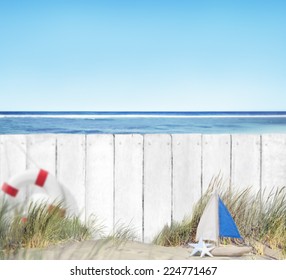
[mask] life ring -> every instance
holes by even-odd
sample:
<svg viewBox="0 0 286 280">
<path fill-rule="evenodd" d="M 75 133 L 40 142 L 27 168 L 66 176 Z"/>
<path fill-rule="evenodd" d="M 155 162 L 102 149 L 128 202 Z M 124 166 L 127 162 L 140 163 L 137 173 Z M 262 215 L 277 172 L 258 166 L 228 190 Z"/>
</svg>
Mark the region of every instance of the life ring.
<svg viewBox="0 0 286 280">
<path fill-rule="evenodd" d="M 51 174 L 45 170 L 41 169 L 39 170 L 28 170 L 20 174 L 18 174 L 11 178 L 6 182 L 3 183 L 2 187 L 2 191 L 12 197 L 16 198 L 20 191 L 27 186 L 33 184 L 39 187 L 44 189 L 49 198 L 49 200 L 54 202 L 59 201 L 63 203 L 66 209 L 66 201 L 65 196 L 66 194 L 64 190 L 62 185 L 60 185 L 55 177 Z"/>
</svg>

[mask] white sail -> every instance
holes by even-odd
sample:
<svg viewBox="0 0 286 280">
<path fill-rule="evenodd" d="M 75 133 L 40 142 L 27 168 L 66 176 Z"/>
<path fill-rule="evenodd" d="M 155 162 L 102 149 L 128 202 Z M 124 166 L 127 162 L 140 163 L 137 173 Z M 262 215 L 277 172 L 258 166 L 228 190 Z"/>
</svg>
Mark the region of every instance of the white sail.
<svg viewBox="0 0 286 280">
<path fill-rule="evenodd" d="M 219 227 L 218 206 L 218 195 L 216 191 L 211 197 L 205 208 L 197 228 L 196 237 L 196 241 L 200 240 L 200 239 L 204 240 L 213 241 L 217 243 L 218 243 L 219 235 Z"/>
</svg>

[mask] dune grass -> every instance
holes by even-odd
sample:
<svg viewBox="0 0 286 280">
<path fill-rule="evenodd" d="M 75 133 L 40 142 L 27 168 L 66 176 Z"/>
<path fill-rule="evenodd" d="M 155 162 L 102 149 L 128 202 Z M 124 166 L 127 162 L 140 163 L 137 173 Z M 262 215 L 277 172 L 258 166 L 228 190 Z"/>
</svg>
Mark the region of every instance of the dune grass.
<svg viewBox="0 0 286 280">
<path fill-rule="evenodd" d="M 135 228 L 134 229 L 130 222 L 130 224 L 126 225 L 123 223 L 121 223 L 117 222 L 114 226 L 114 231 L 105 237 L 106 240 L 110 240 L 114 242 L 119 244 L 124 243 L 128 241 L 132 241 L 137 239 L 137 236 Z"/>
<path fill-rule="evenodd" d="M 79 241 L 91 238 L 94 231 L 94 226 L 93 221 L 85 224 L 76 216 L 69 216 L 64 214 L 60 203 L 59 203 L 52 207 L 48 207 L 46 203 L 30 204 L 26 217 L 23 220 L 23 216 L 19 214 L 13 216 L 9 213 L 7 204 L 3 202 L 0 206 L 0 251 L 6 253 L 16 251 L 22 248 L 44 248 L 50 245 L 53 245 L 69 241 Z"/>
<path fill-rule="evenodd" d="M 221 177 L 215 177 L 211 182 L 207 190 L 195 206 L 191 217 L 187 217 L 181 222 L 174 222 L 170 225 L 166 225 L 154 240 L 154 244 L 166 246 L 180 246 L 185 245 L 191 241 L 195 241 L 195 237 L 196 231 L 200 218 L 213 190 L 217 189 L 220 195 L 233 217 L 244 240 L 222 239 L 221 243 L 228 243 L 232 242 L 241 243 L 249 245 L 253 245 L 253 241 L 257 241 L 268 246 L 273 249 L 280 249 L 286 256 L 286 187 L 276 189 L 276 190 L 266 194 L 265 191 L 254 194 L 250 188 L 239 191 L 234 188 L 224 188 Z"/>
<path fill-rule="evenodd" d="M 66 215 L 62 207 L 62 203 L 54 204 L 52 208 L 44 202 L 35 204 L 34 202 L 30 204 L 24 219 L 20 207 L 11 210 L 6 202 L 0 202 L 0 259 L 5 259 L 17 254 L 20 249 L 24 249 L 24 253 L 29 251 L 26 249 L 39 248 L 45 248 L 52 245 L 63 244 L 75 241 L 82 241 L 90 239 L 99 238 L 103 240 L 96 242 L 96 248 L 91 249 L 91 254 L 94 254 L 94 250 L 99 251 L 105 245 L 110 242 L 117 247 L 124 245 L 127 241 L 131 241 L 137 238 L 135 229 L 130 224 L 128 225 L 117 223 L 112 233 L 106 236 L 102 232 L 105 228 L 94 218 L 90 217 L 88 223 L 83 223 L 78 216 L 70 216 Z"/>
</svg>

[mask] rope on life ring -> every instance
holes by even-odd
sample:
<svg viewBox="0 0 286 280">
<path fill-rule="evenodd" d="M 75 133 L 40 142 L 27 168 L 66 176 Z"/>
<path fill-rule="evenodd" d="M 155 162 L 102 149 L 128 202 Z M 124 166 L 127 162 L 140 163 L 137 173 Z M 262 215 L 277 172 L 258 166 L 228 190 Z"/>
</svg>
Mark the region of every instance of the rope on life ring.
<svg viewBox="0 0 286 280">
<path fill-rule="evenodd" d="M 65 193 L 62 186 L 60 185 L 55 177 L 45 170 L 41 169 L 37 169 L 35 170 L 27 170 L 24 172 L 11 177 L 8 181 L 3 183 L 2 187 L 2 191 L 12 197 L 16 198 L 20 191 L 28 185 L 34 184 L 34 185 L 44 189 L 49 197 L 53 202 L 60 201 L 64 203 L 64 207 L 66 208 Z"/>
</svg>

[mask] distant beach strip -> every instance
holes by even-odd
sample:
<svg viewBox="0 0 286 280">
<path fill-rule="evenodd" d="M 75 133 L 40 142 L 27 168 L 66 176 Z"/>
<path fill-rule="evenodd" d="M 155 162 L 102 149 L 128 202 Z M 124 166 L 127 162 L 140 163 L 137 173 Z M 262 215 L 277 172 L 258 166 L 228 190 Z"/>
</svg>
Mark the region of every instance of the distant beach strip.
<svg viewBox="0 0 286 280">
<path fill-rule="evenodd" d="M 286 112 L 282 111 L 252 112 L 149 112 L 91 112 L 87 111 L 81 112 L 74 111 L 54 112 L 27 111 L 19 112 L 8 111 L 10 112 L 0 112 L 0 134 L 30 134 L 45 133 L 94 134 L 100 133 L 105 134 L 133 134 L 184 133 L 220 134 L 229 133 L 247 133 L 251 134 L 274 133 L 286 133 Z"/>
</svg>

